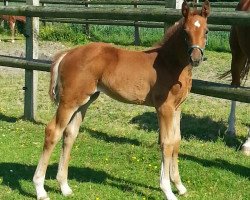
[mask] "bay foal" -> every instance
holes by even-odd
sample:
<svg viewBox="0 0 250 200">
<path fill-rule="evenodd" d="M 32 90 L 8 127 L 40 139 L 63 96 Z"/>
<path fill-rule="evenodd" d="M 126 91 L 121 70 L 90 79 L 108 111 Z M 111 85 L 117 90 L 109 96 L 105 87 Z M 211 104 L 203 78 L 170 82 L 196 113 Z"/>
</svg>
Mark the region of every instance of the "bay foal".
<svg viewBox="0 0 250 200">
<path fill-rule="evenodd" d="M 250 27 L 248 26 L 232 26 L 232 28 L 230 34 L 230 46 L 232 54 L 231 69 L 229 72 L 230 73 L 231 71 L 232 79 L 232 86 L 237 87 L 239 87 L 242 81 L 248 74 L 250 66 Z M 231 108 L 229 117 L 228 122 L 229 125 L 227 131 L 229 135 L 235 136 L 235 120 L 236 102 L 232 100 L 231 104 Z M 236 10 L 239 11 L 250 11 L 250 0 L 241 0 L 237 6 Z M 242 147 L 242 150 L 245 154 L 250 156 L 250 127 L 248 127 L 248 138 Z M 224 75 L 225 77 L 228 73 L 225 73 Z"/>
<path fill-rule="evenodd" d="M 170 180 L 173 182 L 180 194 L 186 193 L 186 189 L 183 185 L 179 176 L 178 163 L 178 154 L 181 137 L 180 134 L 180 105 L 186 98 L 191 88 L 192 80 L 192 67 L 197 66 L 201 63 L 206 42 L 207 24 L 207 18 L 210 12 L 210 3 L 206 0 L 203 5 L 201 12 L 195 9 L 191 10 L 185 0 L 182 6 L 182 10 L 183 18 L 168 30 L 163 41 L 156 47 L 150 50 L 144 51 L 132 51 L 120 49 L 111 45 L 103 43 L 92 43 L 84 46 L 80 46 L 57 55 L 51 68 L 51 74 L 50 95 L 52 99 L 58 103 L 58 109 L 53 119 L 47 126 L 45 132 L 45 139 L 43 151 L 35 173 L 33 179 L 37 194 L 37 199 L 49 199 L 44 187 L 45 175 L 51 154 L 57 142 L 63 137 L 63 145 L 58 170 L 57 176 L 63 195 L 70 195 L 72 191 L 68 184 L 68 166 L 71 148 L 78 133 L 80 124 L 84 118 L 87 108 L 98 96 L 100 91 L 117 100 L 128 103 L 145 105 L 155 107 L 157 112 L 160 129 L 160 143 L 162 151 L 162 161 L 160 179 L 160 186 L 168 200 L 173 200 L 177 199 L 171 189 Z"/>
<path fill-rule="evenodd" d="M 1 15 L 0 18 L 0 24 L 3 21 L 7 21 L 9 25 L 11 32 L 11 42 L 14 43 L 15 41 L 15 26 L 16 22 L 21 22 L 24 26 L 26 22 L 26 17 L 24 16 L 17 16 L 5 15 Z"/>
</svg>

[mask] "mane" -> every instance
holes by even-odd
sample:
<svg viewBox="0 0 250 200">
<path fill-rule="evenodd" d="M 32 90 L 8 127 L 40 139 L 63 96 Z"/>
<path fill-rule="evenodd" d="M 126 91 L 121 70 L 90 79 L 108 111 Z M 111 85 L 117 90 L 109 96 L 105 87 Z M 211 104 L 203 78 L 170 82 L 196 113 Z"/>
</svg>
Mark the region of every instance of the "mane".
<svg viewBox="0 0 250 200">
<path fill-rule="evenodd" d="M 155 45 L 157 46 L 161 46 L 167 42 L 175 33 L 183 27 L 184 22 L 184 18 L 181 18 L 179 21 L 175 22 L 176 23 L 167 29 L 163 38 L 162 41 L 161 41 Z"/>
</svg>

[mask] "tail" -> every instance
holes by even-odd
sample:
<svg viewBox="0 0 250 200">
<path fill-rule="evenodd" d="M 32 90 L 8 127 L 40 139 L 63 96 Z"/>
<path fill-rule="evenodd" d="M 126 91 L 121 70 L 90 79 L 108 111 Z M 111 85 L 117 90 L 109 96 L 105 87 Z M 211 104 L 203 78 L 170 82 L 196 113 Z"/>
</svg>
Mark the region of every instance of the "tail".
<svg viewBox="0 0 250 200">
<path fill-rule="evenodd" d="M 65 52 L 58 53 L 54 58 L 51 66 L 50 75 L 51 75 L 50 84 L 49 95 L 52 101 L 56 104 L 60 103 L 59 102 L 59 90 L 58 85 L 59 81 L 58 72 L 59 66 L 62 60 L 67 53 L 67 51 L 63 51 Z"/>
<path fill-rule="evenodd" d="M 248 58 L 246 62 L 246 63 L 242 70 L 240 76 L 242 82 L 245 78 L 245 82 L 246 81 L 248 76 L 248 74 L 250 70 L 250 61 Z M 228 71 L 220 75 L 219 78 L 221 79 L 229 77 L 231 73 L 231 70 Z"/>
</svg>

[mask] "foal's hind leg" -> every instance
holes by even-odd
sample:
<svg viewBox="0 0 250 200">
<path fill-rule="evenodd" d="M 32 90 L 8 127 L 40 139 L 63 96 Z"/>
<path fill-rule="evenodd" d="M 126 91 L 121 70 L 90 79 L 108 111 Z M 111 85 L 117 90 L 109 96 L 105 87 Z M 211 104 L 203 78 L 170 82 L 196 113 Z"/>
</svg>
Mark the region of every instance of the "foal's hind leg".
<svg viewBox="0 0 250 200">
<path fill-rule="evenodd" d="M 83 120 L 87 110 L 89 106 L 92 102 L 96 100 L 99 95 L 99 91 L 90 97 L 90 99 L 87 104 L 86 104 L 79 108 L 79 109 L 75 114 L 73 118 L 69 124 L 66 128 L 63 134 L 63 143 L 61 155 L 58 169 L 57 178 L 61 188 L 61 190 L 64 196 L 72 195 L 72 191 L 68 184 L 68 179 L 67 181 L 68 175 L 68 166 L 70 158 L 70 153 L 74 142 L 78 134 L 80 125 Z"/>
<path fill-rule="evenodd" d="M 77 111 L 79 112 L 75 113 L 73 118 L 66 128 L 64 132 L 63 133 L 63 139 L 62 150 L 59 163 L 57 177 L 56 177 L 60 185 L 61 190 L 64 196 L 67 196 L 71 194 L 72 192 L 71 188 L 69 187 L 67 179 L 68 173 L 68 165 L 70 157 L 70 153 L 74 142 L 79 132 L 79 128 L 82 121 L 82 116 L 80 111 Z"/>
<path fill-rule="evenodd" d="M 62 135 L 62 134 L 69 122 L 72 116 L 76 111 L 79 108 L 75 106 L 74 107 L 65 105 L 64 104 L 60 104 L 57 110 L 57 112 L 55 116 L 52 120 L 47 126 L 45 130 L 45 139 L 44 144 L 43 151 L 33 178 L 33 181 L 35 185 L 37 195 L 37 199 L 49 199 L 46 192 L 44 188 L 44 184 L 45 176 L 50 157 L 55 146 L 60 139 Z"/>
</svg>

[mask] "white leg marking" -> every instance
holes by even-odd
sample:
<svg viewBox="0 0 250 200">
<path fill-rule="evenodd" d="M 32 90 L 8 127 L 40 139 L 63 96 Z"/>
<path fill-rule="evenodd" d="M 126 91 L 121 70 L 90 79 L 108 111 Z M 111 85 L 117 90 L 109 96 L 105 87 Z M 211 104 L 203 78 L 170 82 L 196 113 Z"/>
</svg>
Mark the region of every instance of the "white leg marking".
<svg viewBox="0 0 250 200">
<path fill-rule="evenodd" d="M 248 138 L 245 142 L 242 147 L 242 150 L 245 155 L 250 156 L 250 128 L 249 126 Z"/>
<path fill-rule="evenodd" d="M 33 178 L 33 182 L 34 182 L 37 195 L 37 199 L 40 200 L 48 200 L 50 199 L 47 194 L 47 193 L 44 188 L 44 184 L 45 176 L 41 177 L 35 177 Z"/>
<path fill-rule="evenodd" d="M 186 187 L 181 183 L 177 184 L 176 183 L 176 187 L 179 193 L 179 195 L 184 195 L 187 191 Z"/>
<path fill-rule="evenodd" d="M 66 196 L 70 196 L 73 192 L 71 188 L 69 186 L 67 182 L 63 182 L 65 183 L 60 183 L 60 187 L 63 195 Z"/>
<path fill-rule="evenodd" d="M 236 101 L 231 101 L 231 107 L 230 114 L 228 120 L 228 127 L 227 131 L 229 135 L 234 136 L 235 136 L 235 131 L 236 133 L 235 128 L 235 115 L 236 105 Z"/>
<path fill-rule="evenodd" d="M 165 195 L 167 200 L 177 200 L 177 199 L 173 192 L 172 191 L 170 181 L 170 179 L 166 177 L 164 167 L 165 169 L 164 164 L 164 162 L 162 162 L 161 169 L 160 184 L 160 186 L 163 191 Z"/>
</svg>

